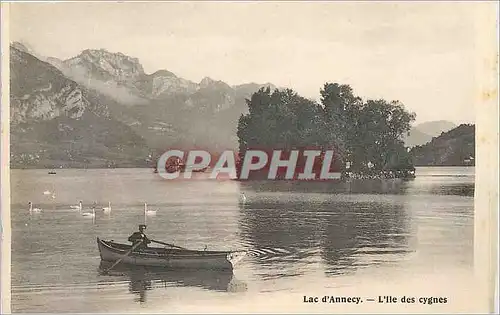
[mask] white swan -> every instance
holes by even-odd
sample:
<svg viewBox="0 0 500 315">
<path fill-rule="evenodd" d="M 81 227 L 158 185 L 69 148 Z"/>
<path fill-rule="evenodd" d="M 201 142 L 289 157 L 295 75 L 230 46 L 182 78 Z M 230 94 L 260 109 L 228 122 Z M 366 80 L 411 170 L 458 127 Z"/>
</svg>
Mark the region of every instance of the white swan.
<svg viewBox="0 0 500 315">
<path fill-rule="evenodd" d="M 43 192 L 44 195 L 48 195 L 53 194 L 48 190 L 47 190 Z"/>
<path fill-rule="evenodd" d="M 245 203 L 247 199 L 244 193 L 240 193 L 239 200 L 240 203 Z"/>
<path fill-rule="evenodd" d="M 112 203 L 108 202 L 108 207 L 103 207 L 102 210 L 103 211 L 106 213 L 112 212 L 111 211 L 111 204 Z"/>
<path fill-rule="evenodd" d="M 32 213 L 39 213 L 43 210 L 40 208 L 33 208 L 33 206 L 32 202 L 29 202 L 29 212 Z"/>
<path fill-rule="evenodd" d="M 152 216 L 156 215 L 156 212 L 158 211 L 154 210 L 148 210 L 147 205 L 147 203 L 145 203 L 144 206 L 144 214 L 147 215 Z"/>
<path fill-rule="evenodd" d="M 82 209 L 82 201 L 79 201 L 79 205 L 75 206 L 73 205 L 69 207 L 74 210 L 77 210 L 81 211 Z"/>
<path fill-rule="evenodd" d="M 92 211 L 93 212 L 89 213 L 88 212 L 86 213 L 82 213 L 82 216 L 88 218 L 95 218 L 95 209 L 93 206 Z"/>
</svg>

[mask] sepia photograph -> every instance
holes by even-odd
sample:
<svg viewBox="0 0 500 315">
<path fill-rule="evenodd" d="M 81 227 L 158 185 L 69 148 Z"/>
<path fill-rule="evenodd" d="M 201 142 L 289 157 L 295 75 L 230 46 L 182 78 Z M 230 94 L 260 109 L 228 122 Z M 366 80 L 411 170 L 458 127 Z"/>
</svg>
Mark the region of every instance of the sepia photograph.
<svg viewBox="0 0 500 315">
<path fill-rule="evenodd" d="M 494 313 L 498 292 L 498 194 L 498 3 L 494 1 L 461 2 L 359 1 L 218 1 L 22 2 L 2 2 L 1 215 L 1 313 Z"/>
</svg>

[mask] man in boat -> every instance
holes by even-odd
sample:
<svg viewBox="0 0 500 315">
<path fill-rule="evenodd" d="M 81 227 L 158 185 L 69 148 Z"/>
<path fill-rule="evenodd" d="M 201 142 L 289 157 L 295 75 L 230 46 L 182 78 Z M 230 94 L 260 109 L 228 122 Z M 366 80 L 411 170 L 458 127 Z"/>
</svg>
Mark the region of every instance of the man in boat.
<svg viewBox="0 0 500 315">
<path fill-rule="evenodd" d="M 144 232 L 145 228 L 146 230 L 146 225 L 143 224 L 139 225 L 139 231 L 137 232 L 135 232 L 127 239 L 134 244 L 132 245 L 136 245 L 137 243 L 142 241 L 142 243 L 136 248 L 146 248 L 149 243 L 151 243 L 151 242 L 147 237 Z"/>
</svg>

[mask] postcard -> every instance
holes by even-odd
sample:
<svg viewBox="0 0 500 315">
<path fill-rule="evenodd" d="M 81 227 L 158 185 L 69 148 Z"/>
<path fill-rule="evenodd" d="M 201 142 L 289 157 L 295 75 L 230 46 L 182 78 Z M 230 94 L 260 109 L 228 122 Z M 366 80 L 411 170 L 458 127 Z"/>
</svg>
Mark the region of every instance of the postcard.
<svg viewBox="0 0 500 315">
<path fill-rule="evenodd" d="M 498 167 L 498 2 L 216 1 L 24 2 L 2 2 L 1 213 L 1 313 L 433 313 L 494 313 L 498 297 Z"/>
</svg>

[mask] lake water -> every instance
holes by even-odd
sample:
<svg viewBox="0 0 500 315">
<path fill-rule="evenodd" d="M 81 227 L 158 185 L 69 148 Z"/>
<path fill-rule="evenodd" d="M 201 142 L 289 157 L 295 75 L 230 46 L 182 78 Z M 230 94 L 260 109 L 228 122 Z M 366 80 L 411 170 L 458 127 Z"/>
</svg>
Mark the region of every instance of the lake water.
<svg viewBox="0 0 500 315">
<path fill-rule="evenodd" d="M 362 295 L 365 307 L 380 295 L 410 294 L 412 289 L 427 285 L 422 294 L 453 294 L 449 288 L 468 287 L 468 274 L 473 270 L 474 234 L 474 168 L 446 167 L 417 168 L 417 177 L 413 180 L 368 180 L 337 184 L 274 182 L 247 182 L 203 180 L 204 174 L 198 174 L 198 180 L 170 181 L 162 179 L 148 169 L 58 170 L 56 175 L 48 175 L 46 170 L 11 170 L 12 266 L 12 312 L 208 312 L 289 311 L 322 312 L 335 310 L 334 305 L 308 305 L 302 301 L 304 295 L 319 294 L 326 295 L 355 294 Z M 108 275 L 99 274 L 100 259 L 95 237 L 123 242 L 145 219 L 143 212 L 144 202 L 158 211 L 156 216 L 147 218 L 147 234 L 151 238 L 194 249 L 222 250 L 243 249 L 248 251 L 248 256 L 236 266 L 233 275 L 214 272 L 186 272 L 144 273 L 118 269 Z M 111 201 L 112 212 L 108 214 L 98 211 L 95 220 L 82 217 L 78 210 L 70 210 L 79 200 L 83 200 L 83 212 L 87 212 L 95 201 L 101 209 Z M 29 200 L 43 212 L 30 214 L 28 208 Z M 247 198 L 245 205 L 238 203 L 240 192 L 244 192 Z M 360 311 L 361 307 L 353 305 L 349 311 Z M 441 291 L 437 290 L 444 282 L 449 285 Z"/>
</svg>

